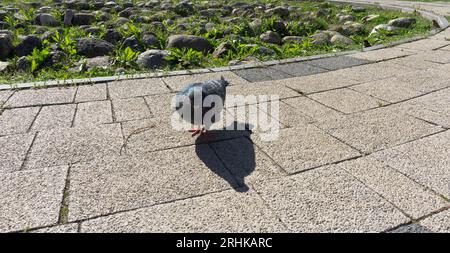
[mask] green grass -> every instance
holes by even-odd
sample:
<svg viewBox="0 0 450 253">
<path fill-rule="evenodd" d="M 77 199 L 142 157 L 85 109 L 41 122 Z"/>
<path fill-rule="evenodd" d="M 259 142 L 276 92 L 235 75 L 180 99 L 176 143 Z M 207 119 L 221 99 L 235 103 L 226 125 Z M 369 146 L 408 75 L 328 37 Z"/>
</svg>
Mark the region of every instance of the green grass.
<svg viewBox="0 0 450 253">
<path fill-rule="evenodd" d="M 416 13 L 408 14 L 392 11 L 369 8 L 364 12 L 352 12 L 349 6 L 341 8 L 329 4 L 330 17 L 321 17 L 309 22 L 302 16 L 298 17 L 292 16 L 286 30 L 277 30 L 276 18 L 259 14 L 262 18 L 261 30 L 249 30 L 249 25 L 252 21 L 252 17 L 243 15 L 241 21 L 235 24 L 221 20 L 217 17 L 205 18 L 197 14 L 187 18 L 186 22 L 195 21 L 214 22 L 215 28 L 207 33 L 201 33 L 200 24 L 194 25 L 188 29 L 187 33 L 207 38 L 216 47 L 223 42 L 230 42 L 234 49 L 221 58 L 214 58 L 211 53 L 206 55 L 190 50 L 181 50 L 171 49 L 171 55 L 168 59 L 171 64 L 162 71 L 228 66 L 230 61 L 243 60 L 250 58 L 255 58 L 262 61 L 314 55 L 349 50 L 360 49 L 364 40 L 369 41 L 371 45 L 385 44 L 394 41 L 426 34 L 432 27 L 431 22 L 422 18 Z M 148 23 L 153 20 L 163 21 L 174 17 L 174 13 L 169 11 L 160 13 L 153 9 L 140 15 L 147 21 L 143 23 L 129 22 L 117 28 L 118 15 L 112 15 L 112 19 L 100 25 L 96 25 L 100 30 L 99 35 L 88 34 L 78 27 L 63 28 L 64 32 L 51 37 L 45 47 L 35 52 L 27 58 L 33 63 L 32 70 L 19 73 L 15 72 L 0 74 L 0 83 L 13 84 L 23 82 L 32 82 L 56 79 L 89 78 L 114 75 L 116 68 L 126 68 L 126 74 L 132 75 L 143 72 L 134 63 L 137 53 L 118 44 L 112 56 L 115 65 L 108 69 L 95 69 L 81 73 L 71 70 L 76 63 L 85 60 L 77 54 L 74 48 L 76 39 L 92 36 L 103 37 L 108 26 L 114 27 L 121 33 L 124 38 L 134 36 L 141 42 L 143 35 L 143 31 L 153 32 L 164 49 L 169 35 L 179 33 L 176 29 L 178 21 L 172 26 L 167 26 L 167 30 L 162 30 Z M 293 44 L 275 45 L 263 43 L 259 38 L 260 34 L 268 30 L 277 31 L 283 35 L 300 36 L 310 36 L 320 29 L 326 29 L 339 22 L 335 15 L 341 12 L 350 13 L 355 16 L 355 21 L 361 23 L 363 17 L 371 14 L 380 15 L 377 19 L 371 21 L 365 25 L 364 30 L 350 37 L 356 43 L 350 46 L 334 45 L 313 45 L 310 39 L 305 39 L 301 44 Z M 368 36 L 372 28 L 397 17 L 413 17 L 417 19 L 417 23 L 410 29 L 399 29 L 392 33 L 381 33 L 376 36 Z M 270 0 L 249 0 L 246 2 L 257 2 L 272 3 L 276 6 L 286 2 L 291 6 L 301 7 L 301 11 L 317 11 L 325 3 Z M 56 42 L 67 57 L 57 66 L 47 67 L 43 64 L 48 56 L 49 47 Z M 24 28 L 14 30 L 14 45 L 19 43 L 18 36 L 36 33 L 39 28 L 27 24 Z M 30 22 L 36 11 L 31 8 L 27 8 L 20 11 L 26 22 Z M 262 46 L 273 50 L 276 54 L 269 56 L 257 53 Z M 18 6 L 23 5 L 25 1 L 4 0 L 4 2 Z M 13 65 L 17 63 L 18 59 L 14 58 L 9 61 Z M 48 31 L 55 32 L 58 28 L 44 28 Z M 218 0 L 227 5 L 234 1 Z M 237 41 L 234 36 L 240 36 L 244 42 Z M 256 44 L 250 48 L 248 44 Z M 52 1 L 43 1 L 47 4 Z M 14 23 L 14 19 L 8 21 Z M 297 24 L 302 21 L 302 25 Z"/>
</svg>

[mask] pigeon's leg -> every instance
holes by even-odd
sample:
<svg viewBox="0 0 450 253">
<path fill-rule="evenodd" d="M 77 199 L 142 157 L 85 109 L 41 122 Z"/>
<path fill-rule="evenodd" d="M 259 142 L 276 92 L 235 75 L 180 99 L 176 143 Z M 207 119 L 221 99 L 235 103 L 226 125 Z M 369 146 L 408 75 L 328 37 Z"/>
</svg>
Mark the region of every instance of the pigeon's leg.
<svg viewBox="0 0 450 253">
<path fill-rule="evenodd" d="M 190 129 L 192 130 L 188 130 L 188 132 L 192 133 L 191 136 L 194 137 L 200 134 L 202 134 L 203 129 Z"/>
</svg>

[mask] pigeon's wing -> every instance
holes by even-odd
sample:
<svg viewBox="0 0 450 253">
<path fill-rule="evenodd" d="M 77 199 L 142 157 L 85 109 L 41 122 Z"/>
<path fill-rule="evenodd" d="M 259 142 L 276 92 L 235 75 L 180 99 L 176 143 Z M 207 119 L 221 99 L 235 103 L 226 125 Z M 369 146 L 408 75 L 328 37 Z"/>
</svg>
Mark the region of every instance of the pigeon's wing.
<svg viewBox="0 0 450 253">
<path fill-rule="evenodd" d="M 194 95 L 197 94 L 202 94 L 202 83 L 194 83 L 189 85 L 188 85 L 178 92 L 176 96 L 177 102 L 177 109 L 181 108 L 183 105 L 183 101 L 185 98 L 189 98 L 192 105 L 194 102 Z"/>
<path fill-rule="evenodd" d="M 202 89 L 203 97 L 205 97 L 209 95 L 217 95 L 221 97 L 222 101 L 223 102 L 224 102 L 226 93 L 226 85 L 220 80 L 216 80 L 212 81 L 208 81 L 204 83 L 203 82 Z"/>
</svg>

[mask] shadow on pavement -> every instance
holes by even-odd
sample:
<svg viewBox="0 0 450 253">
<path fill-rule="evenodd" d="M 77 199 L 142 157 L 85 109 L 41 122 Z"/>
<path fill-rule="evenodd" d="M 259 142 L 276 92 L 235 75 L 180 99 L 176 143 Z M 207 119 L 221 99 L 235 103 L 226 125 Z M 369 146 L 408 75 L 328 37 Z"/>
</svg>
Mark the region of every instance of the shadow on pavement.
<svg viewBox="0 0 450 253">
<path fill-rule="evenodd" d="M 243 125 L 237 122 L 233 122 L 234 126 L 238 126 L 245 127 L 246 130 L 229 130 L 225 129 L 208 131 L 207 135 L 199 136 L 196 140 L 196 154 L 210 170 L 225 180 L 238 192 L 247 192 L 249 189 L 245 182 L 244 178 L 249 175 L 254 171 L 256 166 L 254 144 L 248 139 L 245 137 L 250 137 L 252 127 L 247 124 Z M 209 144 L 223 164 L 217 163 L 217 159 L 212 158 L 210 152 L 206 152 L 202 144 L 206 143 Z M 241 128 L 232 128 L 235 129 L 243 129 Z"/>
</svg>

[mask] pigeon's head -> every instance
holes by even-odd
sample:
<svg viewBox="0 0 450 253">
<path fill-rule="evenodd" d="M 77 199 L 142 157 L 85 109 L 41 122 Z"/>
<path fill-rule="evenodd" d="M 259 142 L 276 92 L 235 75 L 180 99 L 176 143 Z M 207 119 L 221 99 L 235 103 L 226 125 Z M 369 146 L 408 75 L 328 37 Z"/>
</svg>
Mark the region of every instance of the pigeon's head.
<svg viewBox="0 0 450 253">
<path fill-rule="evenodd" d="M 229 82 L 226 80 L 225 79 L 222 75 L 221 78 L 219 81 L 221 84 L 225 86 L 225 87 L 229 85 Z"/>
</svg>

